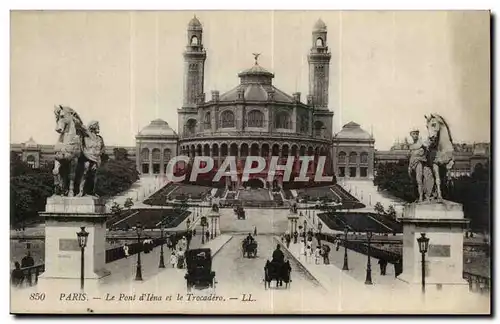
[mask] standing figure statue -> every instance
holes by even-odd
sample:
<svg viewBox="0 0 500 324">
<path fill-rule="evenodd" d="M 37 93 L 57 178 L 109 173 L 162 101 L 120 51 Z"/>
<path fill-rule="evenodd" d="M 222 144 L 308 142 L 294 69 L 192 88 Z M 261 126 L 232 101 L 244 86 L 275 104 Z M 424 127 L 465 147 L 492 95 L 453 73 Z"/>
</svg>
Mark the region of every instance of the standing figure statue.
<svg viewBox="0 0 500 324">
<path fill-rule="evenodd" d="M 410 131 L 410 135 L 413 141 L 413 143 L 409 145 L 410 153 L 410 157 L 408 171 L 409 177 L 416 180 L 418 191 L 418 202 L 421 202 L 425 199 L 430 201 L 432 193 L 434 182 L 432 176 L 432 172 L 429 166 L 429 143 L 426 141 L 422 141 L 419 136 L 420 132 L 415 128 Z M 414 171 L 415 176 L 412 175 Z"/>
<path fill-rule="evenodd" d="M 86 135 L 83 139 L 83 155 L 81 161 L 83 169 L 78 196 L 89 195 L 95 196 L 96 172 L 101 163 L 101 157 L 105 152 L 105 145 L 102 136 L 99 135 L 100 129 L 98 121 L 91 121 L 87 128 L 88 131 Z M 93 180 L 90 185 L 87 180 Z"/>
<path fill-rule="evenodd" d="M 429 117 L 425 116 L 429 135 L 428 140 L 422 142 L 419 138 L 419 131 L 415 129 L 410 132 L 413 142 L 410 146 L 410 152 L 411 152 L 408 171 L 410 177 L 413 178 L 413 170 L 415 173 L 415 179 L 417 183 L 419 196 L 418 201 L 422 202 L 425 198 L 426 202 L 432 199 L 443 200 L 441 186 L 442 180 L 446 178 L 454 164 L 453 155 L 453 144 L 449 128 L 442 116 L 432 113 Z"/>
</svg>

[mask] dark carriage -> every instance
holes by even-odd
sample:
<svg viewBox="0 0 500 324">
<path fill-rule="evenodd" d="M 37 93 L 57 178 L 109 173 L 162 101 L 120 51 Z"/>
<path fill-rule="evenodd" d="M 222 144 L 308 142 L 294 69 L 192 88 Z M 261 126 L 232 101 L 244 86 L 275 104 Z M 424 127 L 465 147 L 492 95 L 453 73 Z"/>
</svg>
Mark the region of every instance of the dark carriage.
<svg viewBox="0 0 500 324">
<path fill-rule="evenodd" d="M 257 256 L 257 253 L 258 243 L 254 240 L 250 242 L 246 239 L 242 241 L 242 249 L 243 257 L 245 257 L 245 255 L 249 258 L 253 257 L 253 258 Z"/>
<path fill-rule="evenodd" d="M 234 208 L 234 211 L 236 215 L 238 220 L 242 219 L 243 220 L 247 219 L 246 218 L 246 214 L 245 210 L 240 206 L 238 206 Z"/>
<path fill-rule="evenodd" d="M 285 283 L 285 288 L 289 288 L 289 284 L 291 283 L 291 266 L 288 260 L 284 262 L 279 262 L 271 261 L 267 260 L 264 269 L 265 276 L 264 279 L 265 289 L 270 288 L 272 280 L 276 280 L 276 288 L 283 286 L 283 283 Z"/>
<path fill-rule="evenodd" d="M 186 251 L 186 256 L 187 272 L 185 276 L 187 286 L 187 290 L 190 291 L 193 287 L 197 289 L 204 289 L 209 287 L 215 289 L 215 273 L 212 269 L 212 264 L 211 249 L 205 249 L 194 249 Z"/>
</svg>

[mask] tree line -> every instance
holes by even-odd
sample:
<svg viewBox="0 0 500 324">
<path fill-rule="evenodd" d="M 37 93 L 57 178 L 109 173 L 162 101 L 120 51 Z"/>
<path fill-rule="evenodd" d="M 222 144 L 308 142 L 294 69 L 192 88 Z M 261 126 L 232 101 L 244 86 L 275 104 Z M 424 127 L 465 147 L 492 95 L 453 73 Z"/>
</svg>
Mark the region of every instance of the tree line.
<svg viewBox="0 0 500 324">
<path fill-rule="evenodd" d="M 11 151 L 10 158 L 10 217 L 11 225 L 15 227 L 20 227 L 39 220 L 38 213 L 45 210 L 46 199 L 54 194 L 54 178 L 52 174 L 54 162 L 46 163 L 35 169 L 26 164 L 17 153 Z M 114 159 L 110 159 L 105 153 L 102 157 L 102 163 L 97 171 L 96 178 L 96 193 L 101 197 L 111 197 L 130 188 L 132 184 L 139 179 L 139 174 L 136 168 L 135 161 L 130 160 L 126 149 L 120 148 L 114 148 Z"/>
<path fill-rule="evenodd" d="M 490 167 L 489 162 L 484 165 L 478 164 L 470 175 L 453 178 L 443 184 L 443 198 L 463 205 L 465 217 L 471 221 L 470 226 L 471 230 L 488 231 L 490 226 Z M 374 184 L 379 190 L 388 192 L 394 196 L 399 198 L 407 202 L 412 202 L 418 199 L 417 183 L 408 176 L 408 161 L 402 160 L 396 163 L 381 163 L 377 165 L 376 172 L 374 179 Z"/>
</svg>

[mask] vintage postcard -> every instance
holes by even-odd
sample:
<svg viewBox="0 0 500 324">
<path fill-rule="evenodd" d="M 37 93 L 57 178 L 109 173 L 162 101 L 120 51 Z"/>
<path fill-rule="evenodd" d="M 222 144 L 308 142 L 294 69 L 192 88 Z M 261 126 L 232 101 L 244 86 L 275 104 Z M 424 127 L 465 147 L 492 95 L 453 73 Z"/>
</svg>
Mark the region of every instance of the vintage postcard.
<svg viewBox="0 0 500 324">
<path fill-rule="evenodd" d="M 11 11 L 10 265 L 11 313 L 79 314 L 490 314 L 491 282 L 490 210 L 491 127 L 490 112 L 490 11 L 43 11 Z"/>
</svg>

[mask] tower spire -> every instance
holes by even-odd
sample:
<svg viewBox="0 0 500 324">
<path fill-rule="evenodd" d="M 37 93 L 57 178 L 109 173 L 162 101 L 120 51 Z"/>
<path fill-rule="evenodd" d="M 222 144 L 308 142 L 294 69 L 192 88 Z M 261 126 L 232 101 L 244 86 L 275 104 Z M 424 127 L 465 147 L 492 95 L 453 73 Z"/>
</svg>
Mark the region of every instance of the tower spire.
<svg viewBox="0 0 500 324">
<path fill-rule="evenodd" d="M 312 97 L 314 106 L 319 110 L 328 110 L 329 70 L 329 66 L 331 57 L 331 53 L 329 53 L 327 43 L 327 25 L 320 19 L 318 19 L 313 28 L 312 33 L 312 47 L 308 56 L 309 68 L 309 93 Z"/>
</svg>

